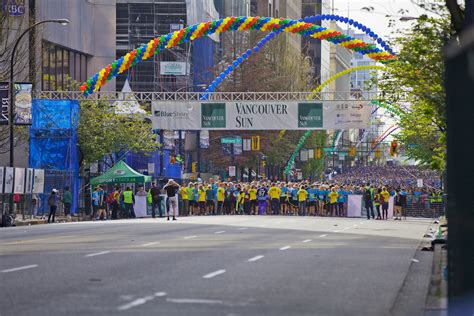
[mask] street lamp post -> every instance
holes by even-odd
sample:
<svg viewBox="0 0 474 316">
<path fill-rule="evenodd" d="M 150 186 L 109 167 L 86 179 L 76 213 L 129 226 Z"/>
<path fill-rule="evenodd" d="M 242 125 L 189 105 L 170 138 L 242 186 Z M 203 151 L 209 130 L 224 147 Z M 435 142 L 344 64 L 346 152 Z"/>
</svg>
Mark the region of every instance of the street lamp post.
<svg viewBox="0 0 474 316">
<path fill-rule="evenodd" d="M 9 147 L 10 151 L 9 164 L 10 167 L 14 167 L 14 111 L 15 107 L 14 88 L 14 58 L 16 50 L 22 38 L 30 31 L 37 26 L 41 24 L 48 23 L 59 23 L 63 25 L 67 25 L 70 21 L 66 19 L 51 19 L 40 21 L 35 23 L 29 27 L 20 35 L 16 41 L 11 54 L 10 73 L 10 86 L 9 97 L 10 101 L 9 120 Z M 11 194 L 10 201 L 9 212 L 12 213 L 13 211 L 13 194 Z"/>
<path fill-rule="evenodd" d="M 70 21 L 66 19 L 52 19 L 50 20 L 45 20 L 37 22 L 29 27 L 22 33 L 16 41 L 11 55 L 10 74 L 10 91 L 9 95 L 10 97 L 9 126 L 10 134 L 9 132 L 10 149 L 10 153 L 9 166 L 14 168 L 14 110 L 15 106 L 14 89 L 14 58 L 16 50 L 22 38 L 31 30 L 37 26 L 41 24 L 48 23 L 59 23 L 63 25 L 67 25 Z"/>
</svg>

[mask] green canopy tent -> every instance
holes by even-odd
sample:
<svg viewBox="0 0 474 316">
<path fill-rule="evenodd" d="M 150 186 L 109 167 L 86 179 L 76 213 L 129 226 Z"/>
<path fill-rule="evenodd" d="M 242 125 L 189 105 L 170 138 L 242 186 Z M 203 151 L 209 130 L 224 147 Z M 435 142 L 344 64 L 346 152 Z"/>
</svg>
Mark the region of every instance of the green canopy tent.
<svg viewBox="0 0 474 316">
<path fill-rule="evenodd" d="M 102 175 L 91 179 L 91 184 L 93 187 L 102 184 L 137 183 L 143 184 L 146 182 L 152 182 L 152 177 L 141 174 L 134 170 L 123 161 L 119 161 L 119 162 L 106 172 Z"/>
</svg>

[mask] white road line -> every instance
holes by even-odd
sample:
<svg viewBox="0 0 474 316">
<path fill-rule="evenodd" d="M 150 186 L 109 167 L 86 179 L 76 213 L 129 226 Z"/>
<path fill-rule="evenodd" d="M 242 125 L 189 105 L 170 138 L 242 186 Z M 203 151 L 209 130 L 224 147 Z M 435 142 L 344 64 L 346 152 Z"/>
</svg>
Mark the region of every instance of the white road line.
<svg viewBox="0 0 474 316">
<path fill-rule="evenodd" d="M 118 310 L 122 311 L 126 310 L 145 304 L 145 303 L 154 299 L 154 296 L 146 296 L 148 297 L 139 298 L 131 302 L 126 304 L 119 307 Z"/>
<path fill-rule="evenodd" d="M 265 256 L 261 255 L 258 255 L 260 256 L 256 256 L 252 258 L 248 259 L 248 262 L 253 262 L 261 259 Z"/>
<path fill-rule="evenodd" d="M 351 228 L 352 227 L 346 227 L 343 229 L 347 230 Z"/>
<path fill-rule="evenodd" d="M 249 228 L 247 227 L 243 227 L 239 228 L 239 230 L 246 230 Z"/>
<path fill-rule="evenodd" d="M 222 269 L 223 270 L 218 270 L 214 272 L 204 275 L 203 278 L 207 279 L 212 278 L 218 275 L 222 274 L 226 272 L 226 270 Z"/>
<path fill-rule="evenodd" d="M 337 233 L 339 232 L 339 230 L 335 230 L 332 232 Z"/>
<path fill-rule="evenodd" d="M 413 258 L 412 261 L 413 262 L 417 263 L 420 261 L 418 260 Z"/>
<path fill-rule="evenodd" d="M 85 257 L 91 257 L 107 254 L 111 252 L 112 251 L 101 251 L 103 252 L 94 253 L 86 255 Z"/>
<path fill-rule="evenodd" d="M 195 236 L 189 236 L 183 238 L 185 239 L 192 239 L 198 237 L 194 235 Z"/>
<path fill-rule="evenodd" d="M 160 242 L 149 242 L 151 243 L 146 243 L 141 246 L 143 247 L 147 247 L 155 245 L 160 244 Z"/>
<path fill-rule="evenodd" d="M 302 241 L 303 243 L 307 243 L 312 241 L 312 239 L 307 239 Z"/>
<path fill-rule="evenodd" d="M 185 304 L 205 304 L 216 305 L 223 304 L 223 301 L 218 300 L 198 299 L 193 299 L 185 298 L 179 299 L 167 298 L 166 300 L 167 302 Z"/>
<path fill-rule="evenodd" d="M 323 235 L 318 236 L 322 238 L 327 236 L 327 234 L 323 234 Z"/>
<path fill-rule="evenodd" d="M 259 227 L 266 227 L 268 225 L 265 224 L 261 224 L 263 225 L 259 225 Z"/>
<path fill-rule="evenodd" d="M 167 293 L 165 292 L 158 292 L 154 294 L 156 298 L 157 297 L 162 297 L 167 295 Z"/>
<path fill-rule="evenodd" d="M 286 250 L 291 248 L 291 246 L 285 246 L 279 249 L 280 250 Z"/>
<path fill-rule="evenodd" d="M 16 268 L 7 269 L 0 271 L 3 273 L 8 273 L 18 271 L 34 268 L 38 267 L 38 265 L 36 264 L 32 265 L 30 265 L 18 267 Z"/>
<path fill-rule="evenodd" d="M 215 232 L 215 234 L 221 234 L 227 232 L 225 231 L 219 231 Z"/>
</svg>

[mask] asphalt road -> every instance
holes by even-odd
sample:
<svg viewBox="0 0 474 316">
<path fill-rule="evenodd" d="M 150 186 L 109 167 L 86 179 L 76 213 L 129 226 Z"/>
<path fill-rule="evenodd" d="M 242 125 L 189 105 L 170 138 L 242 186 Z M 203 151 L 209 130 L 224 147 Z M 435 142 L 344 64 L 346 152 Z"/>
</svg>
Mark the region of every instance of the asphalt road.
<svg viewBox="0 0 474 316">
<path fill-rule="evenodd" d="M 368 221 L 364 219 L 343 219 L 303 217 L 218 216 L 182 218 L 175 222 L 158 219 L 129 220 L 56 224 L 0 229 L 0 315 L 273 315 L 421 315 L 431 271 L 432 254 L 419 251 L 420 242 L 430 225 L 430 221 L 412 220 L 397 222 Z"/>
</svg>

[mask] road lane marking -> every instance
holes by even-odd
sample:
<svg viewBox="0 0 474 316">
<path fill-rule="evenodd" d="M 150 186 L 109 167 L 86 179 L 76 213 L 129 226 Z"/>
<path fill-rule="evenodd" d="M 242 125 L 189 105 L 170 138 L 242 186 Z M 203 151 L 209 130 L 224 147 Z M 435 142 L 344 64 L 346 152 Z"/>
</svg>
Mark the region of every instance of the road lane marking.
<svg viewBox="0 0 474 316">
<path fill-rule="evenodd" d="M 158 292 L 154 294 L 156 298 L 157 297 L 163 297 L 167 295 L 167 293 L 165 292 Z"/>
<path fill-rule="evenodd" d="M 219 231 L 215 232 L 215 234 L 221 234 L 227 232 L 225 231 Z"/>
<path fill-rule="evenodd" d="M 339 230 L 335 230 L 332 232 L 337 233 L 339 232 Z"/>
<path fill-rule="evenodd" d="M 322 238 L 327 236 L 327 234 L 323 234 L 323 235 L 318 236 Z"/>
<path fill-rule="evenodd" d="M 144 304 L 154 299 L 154 296 L 146 296 L 148 297 L 139 298 L 131 302 L 126 304 L 119 307 L 118 310 L 122 311 L 130 309 Z"/>
<path fill-rule="evenodd" d="M 245 230 L 249 228 L 247 227 L 243 227 L 239 228 L 239 230 Z"/>
<path fill-rule="evenodd" d="M 160 244 L 160 242 L 149 242 L 151 243 L 146 243 L 141 246 L 143 247 L 147 247 L 155 245 Z"/>
<path fill-rule="evenodd" d="M 18 271 L 34 268 L 38 267 L 38 265 L 36 264 L 32 265 L 30 265 L 18 267 L 16 268 L 7 269 L 0 271 L 3 273 L 8 273 Z"/>
<path fill-rule="evenodd" d="M 285 246 L 279 249 L 280 250 L 286 250 L 291 248 L 291 246 Z"/>
<path fill-rule="evenodd" d="M 266 224 L 263 224 L 259 225 L 259 227 L 267 227 L 267 225 Z"/>
<path fill-rule="evenodd" d="M 198 238 L 197 237 L 197 236 L 193 235 L 195 236 L 188 236 L 183 238 L 187 240 L 188 239 Z"/>
<path fill-rule="evenodd" d="M 86 255 L 85 257 L 91 257 L 98 256 L 106 254 L 111 253 L 111 251 L 101 251 L 103 252 L 94 253 Z"/>
<path fill-rule="evenodd" d="M 347 230 L 351 228 L 352 227 L 346 227 L 343 229 Z"/>
<path fill-rule="evenodd" d="M 203 276 L 203 278 L 207 279 L 212 278 L 218 275 L 222 274 L 226 272 L 226 270 L 222 269 L 223 270 L 218 270 L 210 273 Z"/>
<path fill-rule="evenodd" d="M 0 246 L 11 245 L 21 244 L 26 243 L 30 243 L 28 242 L 35 243 L 41 241 L 50 240 L 54 239 L 55 240 L 61 240 L 65 238 L 69 238 L 78 237 L 78 235 L 71 235 L 63 236 L 59 235 L 57 236 L 47 237 L 43 238 L 33 239 L 24 240 L 20 240 L 13 242 L 6 243 L 0 244 Z"/>
<path fill-rule="evenodd" d="M 413 258 L 412 261 L 413 262 L 417 263 L 420 261 L 418 260 Z"/>
<path fill-rule="evenodd" d="M 167 298 L 166 300 L 167 302 L 183 304 L 205 304 L 216 305 L 223 304 L 223 301 L 218 300 L 198 299 L 180 298 L 182 299 L 174 298 L 176 299 L 171 298 Z"/>
<path fill-rule="evenodd" d="M 302 241 L 303 243 L 307 243 L 312 241 L 312 239 L 307 239 Z"/>
<path fill-rule="evenodd" d="M 265 256 L 261 255 L 258 255 L 260 256 L 256 256 L 252 258 L 248 259 L 248 262 L 253 262 L 261 259 Z"/>
</svg>

